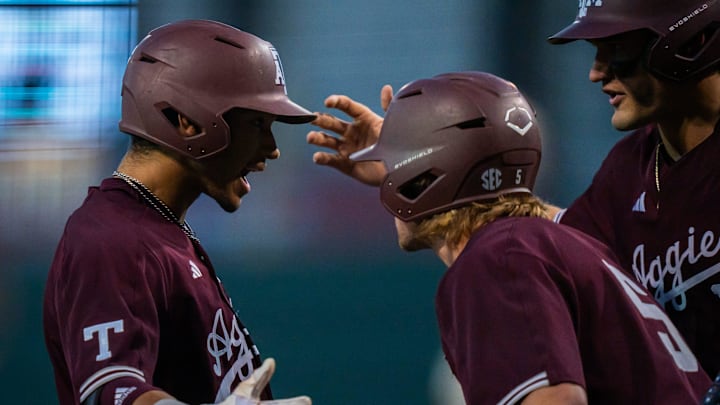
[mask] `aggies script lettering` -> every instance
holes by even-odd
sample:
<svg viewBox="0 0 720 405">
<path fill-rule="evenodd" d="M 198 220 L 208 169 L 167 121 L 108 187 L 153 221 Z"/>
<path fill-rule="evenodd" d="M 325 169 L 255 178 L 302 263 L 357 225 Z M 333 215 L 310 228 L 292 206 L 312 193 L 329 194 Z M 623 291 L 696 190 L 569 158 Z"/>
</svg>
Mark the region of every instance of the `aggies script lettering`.
<svg viewBox="0 0 720 405">
<path fill-rule="evenodd" d="M 696 264 L 701 258 L 713 258 L 720 250 L 720 240 L 712 231 L 708 230 L 696 241 L 695 227 L 689 227 L 688 232 L 687 244 L 682 251 L 680 241 L 675 242 L 666 249 L 664 259 L 659 255 L 652 258 L 646 257 L 644 244 L 637 245 L 634 251 L 632 268 L 637 279 L 647 288 L 655 291 L 655 298 L 663 308 L 668 301 L 672 301 L 673 308 L 678 311 L 683 311 L 687 306 L 686 292 L 720 271 L 720 262 L 715 264 L 685 280 L 681 271 L 684 264 Z M 720 284 L 715 284 L 710 289 L 720 297 Z M 665 286 L 665 278 L 672 278 L 671 286 Z"/>
<path fill-rule="evenodd" d="M 207 351 L 216 359 L 212 369 L 217 376 L 222 376 L 223 372 L 221 358 L 226 357 L 227 361 L 231 361 L 234 355 L 233 348 L 239 348 L 236 359 L 223 378 L 214 402 L 218 402 L 230 395 L 232 385 L 236 378 L 242 381 L 248 378 L 253 373 L 253 363 L 252 365 L 253 354 L 247 343 L 244 332 L 240 329 L 236 316 L 232 317 L 232 324 L 229 330 L 225 323 L 222 308 L 216 310 L 213 326 L 213 330 L 208 334 L 207 343 Z"/>
</svg>

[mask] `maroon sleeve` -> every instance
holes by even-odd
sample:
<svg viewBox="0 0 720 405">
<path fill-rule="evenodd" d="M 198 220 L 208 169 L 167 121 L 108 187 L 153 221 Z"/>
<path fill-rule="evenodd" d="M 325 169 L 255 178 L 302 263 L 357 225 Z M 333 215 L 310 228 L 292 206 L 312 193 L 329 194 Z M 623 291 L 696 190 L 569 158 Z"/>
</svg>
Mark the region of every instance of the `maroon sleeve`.
<svg viewBox="0 0 720 405">
<path fill-rule="evenodd" d="M 152 253 L 128 240 L 123 245 L 110 242 L 81 240 L 74 243 L 72 248 L 64 244 L 64 252 L 59 255 L 53 265 L 62 267 L 57 273 L 63 275 L 55 279 L 53 304 L 57 324 L 61 325 L 58 338 L 62 346 L 76 397 L 81 401 L 101 386 L 119 378 L 133 379 L 140 383 L 133 391 L 138 395 L 153 388 L 144 383 L 151 380 L 157 358 L 159 335 L 158 331 L 159 317 L 157 308 L 164 303 L 165 290 L 159 265 Z M 116 401 L 110 403 L 123 404 Z"/>
<path fill-rule="evenodd" d="M 439 286 L 437 305 L 438 318 L 443 346 L 452 369 L 463 388 L 466 401 L 473 404 L 513 403 L 539 387 L 569 382 L 584 386 L 585 382 L 572 317 L 564 298 L 544 264 L 535 257 L 507 250 L 474 249 L 470 254 L 464 254 L 448 272 Z"/>
</svg>

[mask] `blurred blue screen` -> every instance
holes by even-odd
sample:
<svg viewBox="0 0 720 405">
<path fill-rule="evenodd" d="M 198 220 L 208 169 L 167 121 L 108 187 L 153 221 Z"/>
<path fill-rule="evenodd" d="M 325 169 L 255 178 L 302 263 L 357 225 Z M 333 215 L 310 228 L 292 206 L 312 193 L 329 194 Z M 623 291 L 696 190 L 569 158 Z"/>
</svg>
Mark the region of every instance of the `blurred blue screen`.
<svg viewBox="0 0 720 405">
<path fill-rule="evenodd" d="M 136 41 L 137 7 L 135 0 L 121 2 L 115 1 L 0 1 L 0 77 L 0 137 L 2 150 L 31 150 L 105 146 L 107 134 L 114 135 L 119 116 L 120 90 L 119 84 L 127 58 Z"/>
</svg>

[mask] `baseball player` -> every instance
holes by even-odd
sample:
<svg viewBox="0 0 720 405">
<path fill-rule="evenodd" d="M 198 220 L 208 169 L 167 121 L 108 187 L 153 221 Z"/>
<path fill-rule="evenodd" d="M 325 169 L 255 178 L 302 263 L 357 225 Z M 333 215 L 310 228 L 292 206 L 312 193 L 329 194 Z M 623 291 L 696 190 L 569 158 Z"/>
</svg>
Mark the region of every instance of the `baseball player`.
<svg viewBox="0 0 720 405">
<path fill-rule="evenodd" d="M 707 372 L 714 377 L 720 370 L 720 209 L 720 159 L 720 135 L 716 132 L 720 111 L 720 4 L 716 1 L 686 0 L 635 1 L 621 0 L 582 1 L 575 21 L 549 39 L 554 45 L 580 39 L 589 41 L 598 51 L 589 73 L 590 80 L 601 85 L 613 110 L 611 122 L 619 130 L 634 130 L 612 148 L 587 190 L 558 217 L 560 221 L 592 235 L 608 245 L 619 256 L 621 265 L 650 291 L 679 329 Z"/>
<path fill-rule="evenodd" d="M 317 152 L 315 160 L 344 170 L 353 177 L 367 182 L 379 168 L 365 161 L 380 161 L 387 173 L 379 184 L 381 202 L 394 217 L 400 246 L 407 251 L 431 248 L 448 268 L 437 289 L 436 312 L 444 354 L 463 391 L 467 404 L 563 403 L 630 404 L 697 404 L 711 383 L 682 337 L 650 294 L 623 271 L 605 245 L 575 229 L 548 221 L 544 203 L 531 194 L 542 155 L 540 133 L 533 109 L 512 83 L 482 71 L 444 74 L 408 83 L 391 99 L 378 142 L 347 157 L 349 152 L 367 142 L 366 131 L 354 127 L 369 110 L 344 96 L 331 96 L 325 102 L 357 119 L 352 125 L 325 113 L 314 122 L 321 128 L 339 133 L 339 137 L 315 130 L 308 135 L 312 144 L 331 147 L 332 152 Z"/>
<path fill-rule="evenodd" d="M 131 145 L 113 175 L 90 189 L 85 201 L 69 218 L 50 269 L 44 300 L 44 328 L 46 343 L 54 369 L 60 404 L 175 405 L 188 403 L 263 404 L 272 397 L 267 381 L 275 368 L 270 359 L 264 365 L 246 327 L 240 321 L 200 240 L 184 220 L 187 209 L 203 192 L 228 212 L 236 211 L 250 188 L 246 175 L 263 170 L 267 160 L 280 156 L 270 126 L 275 121 L 297 124 L 311 121 L 315 115 L 288 99 L 283 71 L 277 51 L 269 42 L 225 24 L 204 20 L 187 20 L 165 25 L 150 32 L 132 52 L 123 78 L 121 131 L 131 135 Z M 310 404 L 309 397 L 299 397 L 271 402 L 288 405 Z"/>
<path fill-rule="evenodd" d="M 565 212 L 549 206 L 550 215 L 599 239 L 611 247 L 625 270 L 650 291 L 679 329 L 707 372 L 712 376 L 720 372 L 720 224 L 720 177 L 719 173 L 720 139 L 716 128 L 720 114 L 720 78 L 718 61 L 720 57 L 720 2 L 692 0 L 581 0 L 576 21 L 549 39 L 556 44 L 584 38 L 598 49 L 590 73 L 590 80 L 601 84 L 613 110 L 612 123 L 618 130 L 636 130 L 619 141 L 606 158 L 589 188 Z M 334 131 L 351 131 L 353 139 L 370 142 L 377 139 L 383 119 L 352 99 L 332 97 L 325 105 L 352 112 L 354 123 L 340 123 L 319 118 L 318 122 Z M 358 169 L 346 160 L 345 151 L 353 145 L 341 144 L 337 154 L 318 152 L 314 157 L 315 162 L 355 176 Z M 337 147 L 335 139 L 315 131 L 308 133 L 308 142 L 320 146 Z M 372 185 L 379 185 L 383 168 L 376 165 L 372 171 L 363 171 L 359 180 Z M 381 93 L 384 107 L 392 94 L 392 88 L 384 86 Z"/>
</svg>

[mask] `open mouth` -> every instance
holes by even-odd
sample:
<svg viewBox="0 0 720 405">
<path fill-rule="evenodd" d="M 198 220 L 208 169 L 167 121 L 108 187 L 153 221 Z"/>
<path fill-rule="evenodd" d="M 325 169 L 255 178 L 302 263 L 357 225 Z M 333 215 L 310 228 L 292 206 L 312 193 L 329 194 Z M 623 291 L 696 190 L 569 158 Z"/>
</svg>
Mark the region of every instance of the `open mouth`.
<svg viewBox="0 0 720 405">
<path fill-rule="evenodd" d="M 251 187 L 247 177 L 251 170 L 246 168 L 241 171 L 240 176 L 239 176 L 241 180 L 246 187 L 248 192 L 249 192 Z"/>
<path fill-rule="evenodd" d="M 256 172 L 263 171 L 265 167 L 265 162 L 256 162 L 247 166 L 240 171 L 239 176 L 242 182 L 245 187 L 247 192 L 249 192 L 251 188 L 250 183 L 247 177 L 250 173 Z"/>
<path fill-rule="evenodd" d="M 610 90 L 604 90 L 604 94 L 605 92 L 609 97 L 609 103 L 614 106 L 617 107 L 621 102 L 624 96 L 624 93 L 614 91 Z"/>
</svg>

